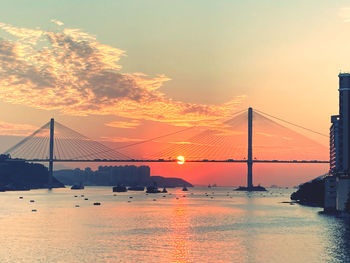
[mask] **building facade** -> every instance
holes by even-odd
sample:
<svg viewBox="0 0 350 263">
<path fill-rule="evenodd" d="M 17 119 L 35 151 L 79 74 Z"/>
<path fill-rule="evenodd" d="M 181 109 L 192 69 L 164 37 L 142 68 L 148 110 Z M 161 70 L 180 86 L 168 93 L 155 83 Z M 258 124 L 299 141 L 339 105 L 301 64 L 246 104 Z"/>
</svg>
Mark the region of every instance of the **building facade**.
<svg viewBox="0 0 350 263">
<path fill-rule="evenodd" d="M 339 158 L 341 166 L 341 172 L 347 175 L 349 174 L 350 161 L 350 157 L 349 153 L 350 149 L 350 94 L 350 73 L 340 73 L 339 76 L 339 124 L 340 146 L 341 155 Z"/>
<path fill-rule="evenodd" d="M 330 166 L 329 175 L 325 180 L 325 212 L 344 211 L 347 203 L 350 190 L 350 137 L 350 73 L 339 73 L 339 114 L 331 117 L 330 138 Z"/>
<path fill-rule="evenodd" d="M 333 176 L 337 175 L 338 171 L 340 171 L 343 169 L 342 164 L 340 160 L 342 159 L 341 156 L 342 150 L 341 152 L 339 125 L 340 127 L 340 120 L 339 115 L 333 115 L 335 116 L 331 116 L 331 122 L 332 124 L 330 130 L 330 167 L 329 174 Z"/>
</svg>

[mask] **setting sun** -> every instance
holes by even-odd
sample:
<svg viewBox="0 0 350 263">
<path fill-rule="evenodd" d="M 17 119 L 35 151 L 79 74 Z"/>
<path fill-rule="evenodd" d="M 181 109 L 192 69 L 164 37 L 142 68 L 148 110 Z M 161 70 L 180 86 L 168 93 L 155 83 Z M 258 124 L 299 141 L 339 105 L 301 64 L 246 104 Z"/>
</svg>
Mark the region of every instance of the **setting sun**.
<svg viewBox="0 0 350 263">
<path fill-rule="evenodd" d="M 180 164 L 184 164 L 185 160 L 184 156 L 178 156 L 177 159 L 177 163 Z"/>
</svg>

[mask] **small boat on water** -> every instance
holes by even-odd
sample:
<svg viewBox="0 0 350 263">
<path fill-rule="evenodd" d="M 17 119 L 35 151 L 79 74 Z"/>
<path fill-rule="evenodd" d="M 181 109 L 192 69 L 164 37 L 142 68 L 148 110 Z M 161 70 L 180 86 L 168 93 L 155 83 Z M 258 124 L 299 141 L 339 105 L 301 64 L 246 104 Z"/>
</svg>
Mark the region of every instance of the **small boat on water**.
<svg viewBox="0 0 350 263">
<path fill-rule="evenodd" d="M 84 189 L 84 185 L 82 183 L 78 184 L 80 185 L 76 184 L 71 187 L 71 190 L 79 190 Z"/>
<path fill-rule="evenodd" d="M 127 188 L 124 186 L 118 185 L 113 187 L 113 192 L 127 192 Z"/>
<path fill-rule="evenodd" d="M 155 186 L 148 186 L 146 192 L 147 193 L 160 193 L 161 191 L 156 187 L 158 186 L 153 185 Z"/>
<path fill-rule="evenodd" d="M 131 186 L 133 187 L 128 187 L 128 190 L 131 191 L 144 191 L 145 187 L 143 186 Z"/>
<path fill-rule="evenodd" d="M 164 187 L 162 191 L 162 193 L 167 193 L 167 191 L 165 187 Z"/>
<path fill-rule="evenodd" d="M 182 190 L 183 191 L 188 191 L 187 187 L 185 185 Z"/>
<path fill-rule="evenodd" d="M 237 191 L 246 191 L 250 192 L 255 191 L 267 191 L 266 188 L 263 187 L 259 185 L 257 186 L 247 187 L 241 186 L 234 190 Z"/>
</svg>

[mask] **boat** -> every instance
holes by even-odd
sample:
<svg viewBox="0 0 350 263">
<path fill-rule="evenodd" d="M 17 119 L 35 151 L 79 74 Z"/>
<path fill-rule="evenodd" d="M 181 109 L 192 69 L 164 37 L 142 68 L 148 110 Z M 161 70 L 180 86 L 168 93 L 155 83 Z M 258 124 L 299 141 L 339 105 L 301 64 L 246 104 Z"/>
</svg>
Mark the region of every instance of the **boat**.
<svg viewBox="0 0 350 263">
<path fill-rule="evenodd" d="M 211 188 L 211 185 L 209 183 L 208 188 Z"/>
<path fill-rule="evenodd" d="M 162 193 L 167 193 L 168 192 L 165 187 L 164 187 L 162 191 Z"/>
<path fill-rule="evenodd" d="M 144 191 L 145 187 L 143 186 L 134 186 L 132 187 L 128 187 L 128 190 L 131 191 Z"/>
<path fill-rule="evenodd" d="M 154 185 L 152 186 L 148 186 L 146 192 L 147 193 L 160 193 L 161 191 L 157 188 L 158 187 Z"/>
<path fill-rule="evenodd" d="M 185 185 L 182 190 L 183 191 L 188 191 L 187 187 Z"/>
<path fill-rule="evenodd" d="M 127 188 L 124 186 L 118 185 L 113 187 L 113 192 L 127 192 Z"/>
<path fill-rule="evenodd" d="M 24 184 L 18 183 L 14 184 L 9 184 L 5 186 L 1 186 L 0 189 L 1 192 L 8 191 L 27 191 L 31 190 L 30 186 Z"/>
<path fill-rule="evenodd" d="M 76 184 L 71 187 L 71 190 L 79 190 L 84 189 L 84 185 L 82 183 L 78 184 L 80 185 Z"/>
<path fill-rule="evenodd" d="M 256 191 L 267 191 L 266 188 L 263 187 L 259 185 L 258 186 L 254 186 L 248 187 L 241 186 L 234 190 L 237 191 L 249 191 L 247 192 Z"/>
</svg>

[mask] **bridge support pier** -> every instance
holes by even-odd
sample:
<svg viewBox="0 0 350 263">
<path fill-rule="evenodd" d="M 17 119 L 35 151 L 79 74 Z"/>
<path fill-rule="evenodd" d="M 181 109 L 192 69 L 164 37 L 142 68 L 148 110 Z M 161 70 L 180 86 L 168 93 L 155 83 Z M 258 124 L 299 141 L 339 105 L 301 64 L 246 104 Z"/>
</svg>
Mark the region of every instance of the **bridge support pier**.
<svg viewBox="0 0 350 263">
<path fill-rule="evenodd" d="M 54 120 L 55 119 L 51 118 L 50 123 L 50 140 L 49 157 L 49 170 L 48 185 L 48 189 L 50 190 L 52 189 L 53 171 L 53 166 L 54 148 Z"/>
<path fill-rule="evenodd" d="M 253 165 L 252 154 L 252 141 L 253 117 L 253 109 L 250 107 L 249 106 L 248 113 L 248 150 L 247 169 L 247 188 L 248 190 L 253 189 L 252 172 Z"/>
</svg>

